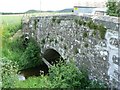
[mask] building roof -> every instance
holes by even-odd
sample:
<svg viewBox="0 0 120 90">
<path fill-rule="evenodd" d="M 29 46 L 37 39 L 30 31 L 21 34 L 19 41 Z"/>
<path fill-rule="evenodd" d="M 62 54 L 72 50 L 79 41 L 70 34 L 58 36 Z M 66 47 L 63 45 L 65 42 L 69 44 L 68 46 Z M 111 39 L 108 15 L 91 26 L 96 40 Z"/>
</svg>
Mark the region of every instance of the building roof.
<svg viewBox="0 0 120 90">
<path fill-rule="evenodd" d="M 76 8 L 95 8 L 97 7 L 93 7 L 85 6 L 73 6 Z"/>
</svg>

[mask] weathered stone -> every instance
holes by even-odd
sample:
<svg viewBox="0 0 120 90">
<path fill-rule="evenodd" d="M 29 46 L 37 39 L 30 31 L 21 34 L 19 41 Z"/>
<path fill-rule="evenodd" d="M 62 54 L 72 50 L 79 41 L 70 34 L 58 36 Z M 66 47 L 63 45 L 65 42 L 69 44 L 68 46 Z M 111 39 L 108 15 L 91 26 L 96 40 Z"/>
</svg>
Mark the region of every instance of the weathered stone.
<svg viewBox="0 0 120 90">
<path fill-rule="evenodd" d="M 74 20 L 75 18 L 79 18 L 80 16 L 68 15 L 65 15 L 61 16 L 54 16 L 36 17 L 32 17 L 29 22 L 30 29 L 30 33 L 36 33 L 32 36 L 37 37 L 40 43 L 42 39 L 45 39 L 45 43 L 42 44 L 43 46 L 41 50 L 42 53 L 46 52 L 44 51 L 51 48 L 55 50 L 65 59 L 69 60 L 72 58 L 74 58 L 77 66 L 80 68 L 85 68 L 89 71 L 89 75 L 91 79 L 97 78 L 106 82 L 110 85 L 109 82 L 110 82 L 112 86 L 113 82 L 115 87 L 117 87 L 118 86 L 114 84 L 120 82 L 118 79 L 118 75 L 117 77 L 119 67 L 118 64 L 117 65 L 119 59 L 118 59 L 114 57 L 118 57 L 118 46 L 120 41 L 118 38 L 118 32 L 115 28 L 119 22 L 115 22 L 117 21 L 117 18 L 113 17 L 105 16 L 107 17 L 99 17 L 93 18 L 94 22 L 99 24 L 102 23 L 107 29 L 107 33 L 105 34 L 105 38 L 104 40 L 100 40 L 99 35 L 97 32 L 95 36 L 92 36 L 92 34 L 94 30 L 90 29 L 87 27 L 82 25 L 80 26 L 76 24 Z M 52 18 L 55 17 L 60 20 L 60 23 L 52 22 Z M 82 16 L 81 17 L 82 19 L 87 21 L 88 20 L 93 17 L 88 17 Z M 34 20 L 38 19 L 36 20 L 38 20 L 36 28 L 38 29 L 34 30 Z M 86 38 L 83 38 L 83 33 L 87 31 L 88 35 Z M 85 47 L 84 43 L 88 43 L 88 47 Z M 113 74 L 117 73 L 116 74 L 116 75 Z"/>
</svg>

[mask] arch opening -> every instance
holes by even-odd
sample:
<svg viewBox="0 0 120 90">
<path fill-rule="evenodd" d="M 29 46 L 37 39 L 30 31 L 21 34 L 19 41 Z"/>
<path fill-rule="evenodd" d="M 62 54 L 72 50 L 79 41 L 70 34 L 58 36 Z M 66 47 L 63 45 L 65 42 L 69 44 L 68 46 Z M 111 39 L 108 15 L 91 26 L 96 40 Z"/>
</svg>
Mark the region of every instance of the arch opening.
<svg viewBox="0 0 120 90">
<path fill-rule="evenodd" d="M 62 56 L 55 50 L 53 49 L 48 49 L 44 52 L 43 57 L 44 58 L 51 64 L 55 64 L 61 60 L 63 60 Z"/>
<path fill-rule="evenodd" d="M 42 74 L 46 75 L 47 74 L 48 74 L 49 67 L 47 65 L 44 61 L 41 62 L 44 62 L 39 65 L 34 67 L 33 67 L 21 70 L 17 71 L 20 73 L 18 73 L 19 77 L 19 80 L 24 80 L 32 76 L 40 76 Z M 60 60 L 64 60 L 63 59 L 61 56 L 56 50 L 52 49 L 48 49 L 44 52 L 43 57 L 43 58 L 47 60 L 51 65 L 56 64 L 58 64 L 56 63 Z"/>
</svg>

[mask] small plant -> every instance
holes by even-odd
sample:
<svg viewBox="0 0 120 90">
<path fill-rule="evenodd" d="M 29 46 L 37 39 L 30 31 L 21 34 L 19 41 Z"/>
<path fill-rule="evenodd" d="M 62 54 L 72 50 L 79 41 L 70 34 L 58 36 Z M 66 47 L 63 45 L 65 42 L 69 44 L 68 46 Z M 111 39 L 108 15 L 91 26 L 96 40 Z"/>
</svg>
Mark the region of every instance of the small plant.
<svg viewBox="0 0 120 90">
<path fill-rule="evenodd" d="M 56 19 L 56 17 L 53 17 L 52 20 L 53 23 L 55 23 Z"/>
<path fill-rule="evenodd" d="M 94 23 L 93 22 L 93 26 L 94 30 L 97 30 L 98 29 L 98 25 Z"/>
<path fill-rule="evenodd" d="M 56 23 L 59 24 L 60 24 L 61 20 L 62 19 L 56 19 Z"/>
<path fill-rule="evenodd" d="M 88 36 L 87 32 L 84 32 L 83 34 L 83 38 L 86 38 Z"/>
<path fill-rule="evenodd" d="M 54 41 L 54 39 L 52 38 L 50 38 L 50 42 Z"/>
<path fill-rule="evenodd" d="M 99 30 L 98 28 L 100 35 L 101 39 L 104 39 L 105 37 L 105 36 L 107 29 L 101 24 L 100 26 L 99 24 Z"/>
<path fill-rule="evenodd" d="M 90 29 L 94 29 L 94 24 L 92 20 L 89 20 L 87 23 L 87 25 Z"/>
<path fill-rule="evenodd" d="M 82 20 L 78 20 L 78 24 L 81 26 L 83 23 L 83 21 Z"/>
<path fill-rule="evenodd" d="M 87 48 L 88 47 L 88 43 L 86 43 L 83 45 Z"/>
<path fill-rule="evenodd" d="M 95 36 L 96 35 L 96 31 L 94 30 L 92 34 L 93 35 Z"/>
<path fill-rule="evenodd" d="M 86 24 L 86 21 L 82 21 L 83 23 L 82 22 L 83 26 L 86 26 L 87 22 Z"/>
<path fill-rule="evenodd" d="M 74 49 L 75 54 L 79 53 L 79 52 L 77 48 Z"/>
<path fill-rule="evenodd" d="M 42 44 L 45 44 L 45 40 L 44 37 L 41 41 Z"/>
<path fill-rule="evenodd" d="M 37 20 L 35 18 L 34 23 L 34 28 L 36 31 L 37 24 Z"/>
<path fill-rule="evenodd" d="M 74 20 L 77 25 L 78 23 L 78 19 L 76 19 Z"/>
</svg>

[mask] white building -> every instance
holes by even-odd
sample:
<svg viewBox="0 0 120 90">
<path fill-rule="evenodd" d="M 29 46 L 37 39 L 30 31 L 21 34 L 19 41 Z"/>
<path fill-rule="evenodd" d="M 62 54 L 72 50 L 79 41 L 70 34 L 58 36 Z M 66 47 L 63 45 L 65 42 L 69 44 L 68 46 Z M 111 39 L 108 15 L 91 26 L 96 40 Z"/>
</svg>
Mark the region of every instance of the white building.
<svg viewBox="0 0 120 90">
<path fill-rule="evenodd" d="M 74 7 L 74 13 L 75 15 L 84 14 L 92 14 L 101 15 L 105 15 L 107 9 L 106 8 L 106 4 L 107 0 L 99 0 L 101 1 L 97 0 L 81 0 L 83 1 L 79 0 L 78 1 L 78 3 L 77 1 Z"/>
</svg>

